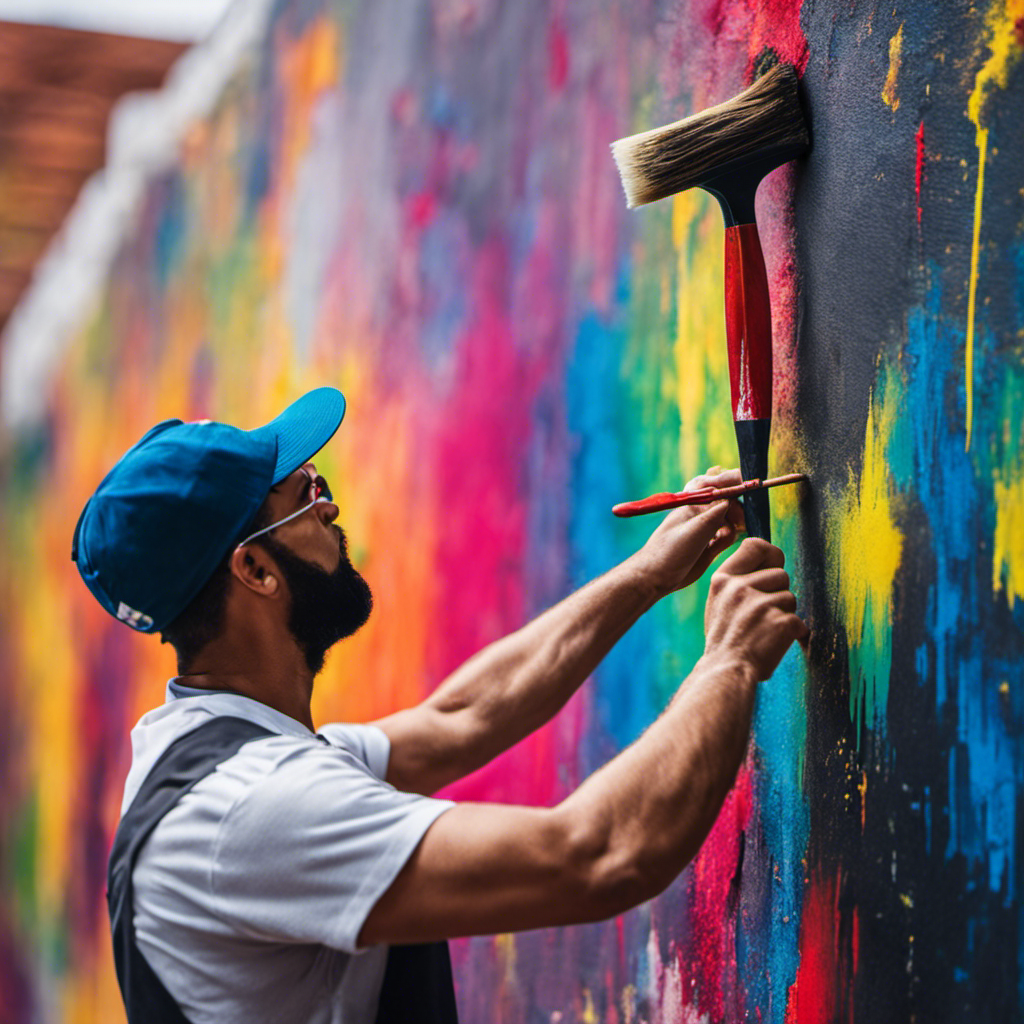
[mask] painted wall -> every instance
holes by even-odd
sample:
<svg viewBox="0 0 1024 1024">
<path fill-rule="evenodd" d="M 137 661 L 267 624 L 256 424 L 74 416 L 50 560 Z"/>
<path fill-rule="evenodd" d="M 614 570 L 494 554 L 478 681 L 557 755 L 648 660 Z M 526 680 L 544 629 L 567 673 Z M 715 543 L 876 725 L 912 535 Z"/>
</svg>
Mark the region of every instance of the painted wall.
<svg viewBox="0 0 1024 1024">
<path fill-rule="evenodd" d="M 760 694 L 750 755 L 701 855 L 661 899 L 599 926 L 459 942 L 453 951 L 465 1021 L 1007 1021 L 1024 1016 L 1023 878 L 1024 750 L 1024 134 L 1024 3 L 1011 0 L 965 5 L 771 0 L 453 2 L 290 0 L 277 6 L 257 54 L 242 65 L 211 116 L 193 125 L 175 168 L 152 183 L 109 278 L 46 391 L 43 425 L 6 437 L 0 544 L 0 869 L 0 1021 L 120 1020 L 103 903 L 105 860 L 129 760 L 128 727 L 161 698 L 172 652 L 108 619 L 80 583 L 68 556 L 77 512 L 109 464 L 152 423 L 171 414 L 256 426 L 308 387 L 334 382 L 349 395 L 350 417 L 323 459 L 358 563 L 379 597 L 370 625 L 332 655 L 315 696 L 315 718 L 365 720 L 421 698 L 465 657 L 634 550 L 652 524 L 614 520 L 612 503 L 681 484 L 710 463 L 735 463 L 725 358 L 720 214 L 700 193 L 627 213 L 607 144 L 735 94 L 767 48 L 801 69 L 815 144 L 809 159 L 766 181 L 758 201 L 774 304 L 776 391 L 773 469 L 810 471 L 812 488 L 774 497 L 774 530 L 814 633 L 808 657 L 794 650 Z M 554 803 L 651 722 L 702 649 L 701 585 L 663 604 L 636 626 L 556 722 L 453 791 L 460 798 Z"/>
</svg>

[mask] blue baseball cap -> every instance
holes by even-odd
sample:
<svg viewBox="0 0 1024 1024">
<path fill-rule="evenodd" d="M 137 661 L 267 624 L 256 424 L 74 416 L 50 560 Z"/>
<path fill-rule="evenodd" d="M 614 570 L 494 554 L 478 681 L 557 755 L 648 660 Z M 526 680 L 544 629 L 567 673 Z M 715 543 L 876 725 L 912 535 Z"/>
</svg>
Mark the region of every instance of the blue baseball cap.
<svg viewBox="0 0 1024 1024">
<path fill-rule="evenodd" d="M 165 420 L 149 430 L 112 468 L 85 505 L 74 532 L 71 556 L 88 588 L 109 613 L 140 632 L 158 632 L 172 622 L 190 603 L 249 526 L 272 487 L 303 465 L 332 438 L 343 418 L 347 404 L 340 390 L 323 386 L 304 395 L 266 425 L 249 431 L 209 420 L 187 423 L 177 419 Z"/>
</svg>

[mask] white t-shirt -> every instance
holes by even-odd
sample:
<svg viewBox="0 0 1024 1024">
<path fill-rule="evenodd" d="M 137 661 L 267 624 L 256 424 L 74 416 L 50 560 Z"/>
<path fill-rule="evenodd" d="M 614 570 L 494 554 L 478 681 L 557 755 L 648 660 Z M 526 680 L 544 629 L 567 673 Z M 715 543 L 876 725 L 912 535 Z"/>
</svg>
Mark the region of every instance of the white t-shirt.
<svg viewBox="0 0 1024 1024">
<path fill-rule="evenodd" d="M 174 740 L 212 718 L 229 714 L 259 724 L 277 735 L 251 741 L 193 787 L 161 821 L 140 852 L 133 875 L 135 936 L 139 949 L 192 1024 L 373 1024 L 387 955 L 386 945 L 357 950 L 357 937 L 367 915 L 407 861 L 428 828 L 452 803 L 401 792 L 384 782 L 390 750 L 388 738 L 375 726 L 330 724 L 315 735 L 298 722 L 254 700 L 232 694 L 192 689 L 170 682 L 165 705 L 144 715 L 132 732 L 133 763 L 126 782 L 122 813 L 127 809 L 153 764 Z"/>
</svg>

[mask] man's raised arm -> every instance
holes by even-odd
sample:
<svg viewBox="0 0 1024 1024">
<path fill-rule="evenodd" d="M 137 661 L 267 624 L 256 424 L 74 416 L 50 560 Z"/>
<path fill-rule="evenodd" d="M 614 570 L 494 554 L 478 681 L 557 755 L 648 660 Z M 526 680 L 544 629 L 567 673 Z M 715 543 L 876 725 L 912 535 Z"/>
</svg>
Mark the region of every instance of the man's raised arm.
<svg viewBox="0 0 1024 1024">
<path fill-rule="evenodd" d="M 781 550 L 762 540 L 749 539 L 715 572 L 706 608 L 706 652 L 662 716 L 636 742 L 595 773 L 560 805 L 551 809 L 462 803 L 445 812 L 430 826 L 412 857 L 371 911 L 360 933 L 360 944 L 408 943 L 584 922 L 610 917 L 657 895 L 687 865 L 710 830 L 745 752 L 757 681 L 768 678 L 793 640 L 806 636 L 806 625 L 797 617 Z"/>
<path fill-rule="evenodd" d="M 399 789 L 428 794 L 478 768 L 544 724 L 559 711 L 631 625 L 660 598 L 695 581 L 718 554 L 733 542 L 742 515 L 737 504 L 721 501 L 708 506 L 682 507 L 666 517 L 639 552 L 537 617 L 521 629 L 483 649 L 452 674 L 425 702 L 376 722 L 389 735 L 391 750 L 387 779 Z M 740 481 L 738 470 L 722 472 L 715 467 L 692 484 L 727 486 Z"/>
</svg>

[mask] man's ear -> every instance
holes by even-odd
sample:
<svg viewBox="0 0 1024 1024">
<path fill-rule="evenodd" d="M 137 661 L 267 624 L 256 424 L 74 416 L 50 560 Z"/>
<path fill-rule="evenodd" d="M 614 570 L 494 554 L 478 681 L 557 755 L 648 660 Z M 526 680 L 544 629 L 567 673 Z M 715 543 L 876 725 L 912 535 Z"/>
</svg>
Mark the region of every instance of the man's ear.
<svg viewBox="0 0 1024 1024">
<path fill-rule="evenodd" d="M 238 546 L 231 555 L 230 566 L 232 574 L 244 585 L 254 592 L 264 596 L 277 596 L 280 587 L 277 568 L 270 556 L 261 546 L 253 545 Z"/>
</svg>

